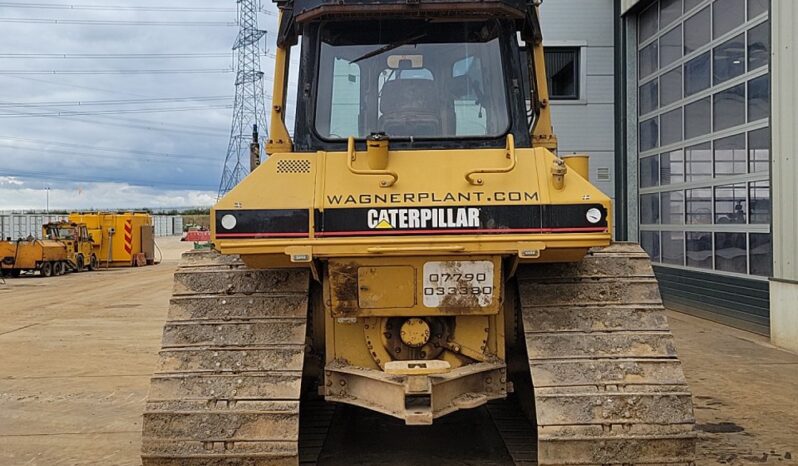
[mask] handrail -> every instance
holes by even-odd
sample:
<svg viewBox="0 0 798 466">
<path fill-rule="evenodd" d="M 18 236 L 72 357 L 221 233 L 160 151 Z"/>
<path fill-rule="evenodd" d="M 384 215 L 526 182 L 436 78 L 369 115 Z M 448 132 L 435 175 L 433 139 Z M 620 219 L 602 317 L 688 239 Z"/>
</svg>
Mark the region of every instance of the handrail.
<svg viewBox="0 0 798 466">
<path fill-rule="evenodd" d="M 355 138 L 350 136 L 348 139 L 347 152 L 347 167 L 351 173 L 358 175 L 387 176 L 393 178 L 389 181 L 385 180 L 380 181 L 380 187 L 386 188 L 394 185 L 398 180 L 399 176 L 395 172 L 387 170 L 363 170 L 354 168 L 353 163 L 357 157 L 355 149 Z"/>
<path fill-rule="evenodd" d="M 465 179 L 471 184 L 480 186 L 484 184 L 484 180 L 481 178 L 474 178 L 474 175 L 481 174 L 494 174 L 507 173 L 515 169 L 517 162 L 517 157 L 515 149 L 514 138 L 513 134 L 508 134 L 507 136 L 506 149 L 506 158 L 510 159 L 510 165 L 503 168 L 496 168 L 476 169 L 469 172 L 465 175 Z"/>
</svg>

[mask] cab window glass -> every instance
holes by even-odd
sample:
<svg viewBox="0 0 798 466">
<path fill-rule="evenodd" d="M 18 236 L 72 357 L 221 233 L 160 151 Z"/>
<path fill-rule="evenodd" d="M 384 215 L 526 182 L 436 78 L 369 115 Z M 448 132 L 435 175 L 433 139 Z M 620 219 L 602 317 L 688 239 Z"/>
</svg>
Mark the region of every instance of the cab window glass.
<svg viewBox="0 0 798 466">
<path fill-rule="evenodd" d="M 351 134 L 356 134 L 358 130 L 358 113 L 360 101 L 360 70 L 358 66 L 352 64 L 345 60 L 336 58 L 334 64 L 331 109 L 331 114 L 329 132 L 332 136 L 345 137 Z"/>
<path fill-rule="evenodd" d="M 452 81 L 460 88 L 454 97 L 454 108 L 457 134 L 486 134 L 487 130 L 480 97 L 483 93 L 481 61 L 478 57 L 466 57 L 454 64 L 452 70 Z"/>
<path fill-rule="evenodd" d="M 504 72 L 502 65 L 498 22 L 443 23 L 430 31 L 417 21 L 385 21 L 372 32 L 363 33 L 356 23 L 332 23 L 322 27 L 315 119 L 316 132 L 324 139 L 363 138 L 373 133 L 382 132 L 393 138 L 498 137 L 509 130 L 509 114 Z"/>
</svg>

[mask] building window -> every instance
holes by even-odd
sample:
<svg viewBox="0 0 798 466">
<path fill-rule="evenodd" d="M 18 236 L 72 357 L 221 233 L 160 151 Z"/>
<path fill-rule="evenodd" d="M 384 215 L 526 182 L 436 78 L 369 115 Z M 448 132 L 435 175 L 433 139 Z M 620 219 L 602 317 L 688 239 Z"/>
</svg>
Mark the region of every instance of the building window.
<svg viewBox="0 0 798 466">
<path fill-rule="evenodd" d="M 766 21 L 748 31 L 747 38 L 748 67 L 749 71 L 768 65 L 769 60 L 770 40 L 770 31 L 769 22 Z"/>
<path fill-rule="evenodd" d="M 770 150 L 770 78 L 769 74 L 770 30 L 767 0 L 654 0 L 637 18 L 638 29 L 636 46 L 638 101 L 637 128 L 640 241 L 654 261 L 664 266 L 686 267 L 698 270 L 766 277 L 772 273 Z"/>
<path fill-rule="evenodd" d="M 708 232 L 687 232 L 686 248 L 687 252 L 687 266 L 706 269 L 713 269 L 712 241 L 712 234 Z"/>
<path fill-rule="evenodd" d="M 555 100 L 579 100 L 580 96 L 580 47 L 545 47 L 545 58 L 550 99 Z"/>
<path fill-rule="evenodd" d="M 745 19 L 745 0 L 713 0 L 713 38 L 718 38 L 742 24 Z"/>
<path fill-rule="evenodd" d="M 699 13 L 695 14 L 685 21 L 685 43 L 684 47 L 685 54 L 689 54 L 702 47 L 710 41 L 710 12 L 709 8 L 704 8 Z"/>
</svg>

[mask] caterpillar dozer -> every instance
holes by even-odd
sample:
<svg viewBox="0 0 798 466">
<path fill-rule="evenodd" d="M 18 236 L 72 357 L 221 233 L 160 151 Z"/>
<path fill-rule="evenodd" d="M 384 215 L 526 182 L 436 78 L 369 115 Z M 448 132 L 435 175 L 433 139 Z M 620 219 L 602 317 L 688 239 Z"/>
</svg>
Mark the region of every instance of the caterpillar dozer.
<svg viewBox="0 0 798 466">
<path fill-rule="evenodd" d="M 186 252 L 176 278 L 159 359 L 144 412 L 142 457 L 144 465 L 299 464 L 301 405 L 315 393 L 328 402 L 354 405 L 403 420 L 408 425 L 428 425 L 455 411 L 475 408 L 513 395 L 538 431 L 528 439 L 541 465 L 694 464 L 695 438 L 691 396 L 677 355 L 648 256 L 635 244 L 612 242 L 611 200 L 589 182 L 586 157 L 559 157 L 551 123 L 538 3 L 525 0 L 281 0 L 267 159 L 213 207 L 211 225 L 214 252 Z M 301 43 L 293 134 L 285 127 L 290 53 Z"/>
</svg>

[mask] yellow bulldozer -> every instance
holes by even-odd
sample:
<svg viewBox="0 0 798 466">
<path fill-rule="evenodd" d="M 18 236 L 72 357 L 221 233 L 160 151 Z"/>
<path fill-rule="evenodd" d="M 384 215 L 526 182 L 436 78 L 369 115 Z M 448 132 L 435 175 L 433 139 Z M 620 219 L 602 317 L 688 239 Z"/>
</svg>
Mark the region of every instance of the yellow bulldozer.
<svg viewBox="0 0 798 466">
<path fill-rule="evenodd" d="M 589 182 L 586 157 L 559 157 L 551 123 L 538 4 L 528 0 L 279 0 L 280 25 L 277 43 L 267 160 L 215 205 L 211 216 L 214 252 L 187 253 L 177 273 L 157 368 L 144 412 L 142 458 L 145 465 L 299 464 L 301 405 L 316 392 L 326 401 L 358 406 L 403 420 L 408 425 L 429 425 L 452 412 L 479 407 L 513 395 L 538 430 L 527 439 L 541 465 L 694 464 L 695 438 L 691 396 L 677 355 L 648 257 L 636 244 L 612 243 L 611 200 Z M 294 133 L 285 126 L 289 54 L 301 42 Z"/>
</svg>

